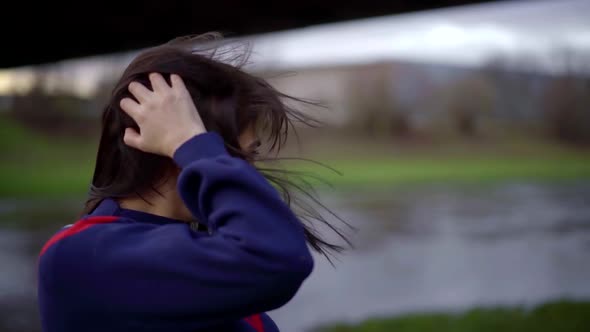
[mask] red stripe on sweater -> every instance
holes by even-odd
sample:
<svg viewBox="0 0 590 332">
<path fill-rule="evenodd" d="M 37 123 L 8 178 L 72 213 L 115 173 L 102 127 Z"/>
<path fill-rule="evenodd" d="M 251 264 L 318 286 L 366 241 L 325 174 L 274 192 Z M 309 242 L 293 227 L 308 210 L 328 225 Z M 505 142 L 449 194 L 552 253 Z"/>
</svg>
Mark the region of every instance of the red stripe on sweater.
<svg viewBox="0 0 590 332">
<path fill-rule="evenodd" d="M 114 216 L 98 216 L 94 217 L 91 217 L 77 221 L 75 224 L 63 231 L 56 234 L 48 240 L 42 249 L 39 256 L 42 256 L 46 251 L 46 250 L 54 244 L 67 237 L 78 233 L 96 224 L 107 223 L 115 222 L 119 217 Z"/>
<path fill-rule="evenodd" d="M 244 319 L 258 332 L 264 332 L 264 330 L 262 320 L 260 314 L 255 314 L 257 315 L 253 315 L 246 318 Z"/>
<path fill-rule="evenodd" d="M 63 239 L 83 231 L 88 228 L 96 224 L 107 223 L 111 223 L 119 218 L 115 216 L 98 216 L 96 217 L 91 217 L 77 221 L 74 225 L 63 231 L 54 235 L 43 247 L 41 251 L 39 256 L 43 255 L 49 247 Z M 244 319 L 258 332 L 264 332 L 264 328 L 260 314 L 255 314 Z"/>
</svg>

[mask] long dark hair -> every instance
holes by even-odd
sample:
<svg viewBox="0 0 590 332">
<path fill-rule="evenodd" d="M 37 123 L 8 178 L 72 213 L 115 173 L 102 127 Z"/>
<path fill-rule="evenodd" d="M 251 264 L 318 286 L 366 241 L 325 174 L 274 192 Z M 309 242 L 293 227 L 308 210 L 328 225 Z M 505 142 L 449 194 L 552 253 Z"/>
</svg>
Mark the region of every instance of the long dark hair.
<svg viewBox="0 0 590 332">
<path fill-rule="evenodd" d="M 225 40 L 217 33 L 177 38 L 165 44 L 143 51 L 131 62 L 114 88 L 102 115 L 102 130 L 91 188 L 82 216 L 92 212 L 102 200 L 109 197 L 118 198 L 136 195 L 145 199 L 141 194 L 151 190 L 157 192 L 156 184 L 164 179 L 173 163 L 169 158 L 140 151 L 126 145 L 123 141 L 125 127 L 139 127 L 119 106 L 120 99 L 133 96 L 128 91 L 128 84 L 135 80 L 151 88 L 148 76 L 152 72 L 159 72 L 169 79 L 169 74 L 177 74 L 182 77 L 208 131 L 215 131 L 222 136 L 229 153 L 233 156 L 253 162 L 255 166 L 282 194 L 284 199 L 297 214 L 305 229 L 306 239 L 312 248 L 328 257 L 329 252 L 340 251 L 344 247 L 324 240 L 313 225 L 318 222 L 328 227 L 350 244 L 339 228 L 329 223 L 320 211 L 327 212 L 338 220 L 343 221 L 318 201 L 310 181 L 302 174 L 295 171 L 259 165 L 281 159 L 276 156 L 285 142 L 294 122 L 314 126 L 318 123 L 293 106 L 297 105 L 318 106 L 314 102 L 289 96 L 278 91 L 263 79 L 245 72 L 242 67 L 247 63 L 250 51 L 247 44 L 239 44 Z M 260 156 L 240 149 L 238 138 L 251 124 L 256 124 L 257 130 L 268 148 L 268 152 Z"/>
</svg>

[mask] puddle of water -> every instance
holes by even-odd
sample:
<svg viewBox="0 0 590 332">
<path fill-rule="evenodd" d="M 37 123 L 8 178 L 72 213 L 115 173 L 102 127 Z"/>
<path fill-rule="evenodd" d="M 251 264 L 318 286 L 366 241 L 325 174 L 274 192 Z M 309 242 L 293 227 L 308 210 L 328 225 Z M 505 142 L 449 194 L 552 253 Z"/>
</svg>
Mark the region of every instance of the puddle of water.
<svg viewBox="0 0 590 332">
<path fill-rule="evenodd" d="M 324 258 L 316 257 L 316 269 L 294 299 L 284 307 L 270 313 L 284 332 L 298 332 L 323 323 L 334 321 L 358 321 L 369 316 L 399 314 L 412 311 L 431 310 L 457 310 L 476 305 L 533 304 L 564 297 L 590 299 L 590 183 L 566 184 L 511 184 L 483 187 L 423 187 L 414 189 L 376 192 L 334 193 L 326 197 L 326 203 L 359 229 L 352 237 L 357 248 L 339 257 L 334 268 Z M 37 205 L 5 201 L 0 203 L 0 218 L 10 216 L 14 221 L 9 225 L 30 225 L 22 229 L 8 228 L 0 230 L 0 331 L 39 331 L 36 304 L 36 258 L 39 249 L 51 232 L 70 221 L 79 205 L 68 202 Z M 45 224 L 37 226 L 27 220 L 44 216 Z"/>
<path fill-rule="evenodd" d="M 478 305 L 532 305 L 558 298 L 590 298 L 590 184 L 561 186 L 515 184 L 490 188 L 432 188 L 407 192 L 388 192 L 347 195 L 332 198 L 331 206 L 336 206 L 359 230 L 353 239 L 359 249 L 342 256 L 335 269 L 321 257 L 316 257 L 316 269 L 294 300 L 282 308 L 271 313 L 283 331 L 303 331 L 316 325 L 336 321 L 358 321 L 371 316 L 388 315 L 427 310 L 458 310 Z"/>
<path fill-rule="evenodd" d="M 15 230 L 7 230 L 5 229 L 0 231 L 0 265 L 1 269 L 0 286 L 0 331 L 20 332 L 21 331 L 38 331 L 39 325 L 38 311 L 36 305 L 36 285 L 35 262 L 29 251 L 29 247 L 31 243 L 31 236 L 26 232 Z"/>
</svg>

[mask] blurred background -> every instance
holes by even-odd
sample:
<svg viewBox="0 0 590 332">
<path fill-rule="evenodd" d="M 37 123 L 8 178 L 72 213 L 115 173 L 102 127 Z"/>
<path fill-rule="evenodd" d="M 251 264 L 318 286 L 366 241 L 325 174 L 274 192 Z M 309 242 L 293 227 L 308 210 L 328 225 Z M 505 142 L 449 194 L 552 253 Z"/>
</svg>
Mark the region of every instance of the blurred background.
<svg viewBox="0 0 590 332">
<path fill-rule="evenodd" d="M 36 300 L 36 259 L 42 244 L 59 228 L 76 220 L 89 188 L 98 141 L 100 113 L 120 73 L 140 50 L 179 36 L 217 30 L 251 44 L 254 50 L 247 70 L 266 78 L 283 93 L 320 101 L 329 107 L 306 109 L 325 124 L 321 129 L 299 128 L 299 139 L 289 141 L 283 155 L 311 158 L 335 168 L 338 172 L 295 160 L 285 167 L 314 172 L 332 184 L 318 188 L 324 203 L 358 229 L 354 232 L 343 226 L 356 248 L 334 258 L 334 266 L 318 255 L 315 271 L 289 305 L 270 313 L 283 331 L 590 331 L 590 0 L 535 1 L 369 1 L 348 5 L 337 1 L 288 3 L 282 8 L 221 0 L 210 10 L 189 2 L 133 1 L 120 6 L 117 14 L 103 18 L 112 8 L 86 4 L 85 14 L 75 15 L 80 5 L 47 16 L 43 8 L 22 18 L 37 22 L 40 31 L 6 33 L 0 68 L 0 331 L 40 331 Z M 14 13 L 25 13 L 26 1 Z M 100 18 L 89 18 L 89 10 Z"/>
</svg>

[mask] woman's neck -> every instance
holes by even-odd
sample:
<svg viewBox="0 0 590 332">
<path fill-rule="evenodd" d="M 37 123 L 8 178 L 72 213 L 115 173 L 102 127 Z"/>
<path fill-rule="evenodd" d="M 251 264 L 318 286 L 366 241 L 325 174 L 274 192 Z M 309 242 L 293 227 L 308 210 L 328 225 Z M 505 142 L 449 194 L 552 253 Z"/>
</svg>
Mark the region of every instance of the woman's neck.
<svg viewBox="0 0 590 332">
<path fill-rule="evenodd" d="M 188 222 L 193 219 L 191 214 L 182 201 L 176 189 L 176 179 L 173 181 L 168 181 L 157 188 L 161 195 L 153 191 L 142 195 L 142 197 L 136 196 L 121 198 L 117 200 L 121 208 L 139 211 L 151 214 Z"/>
</svg>

